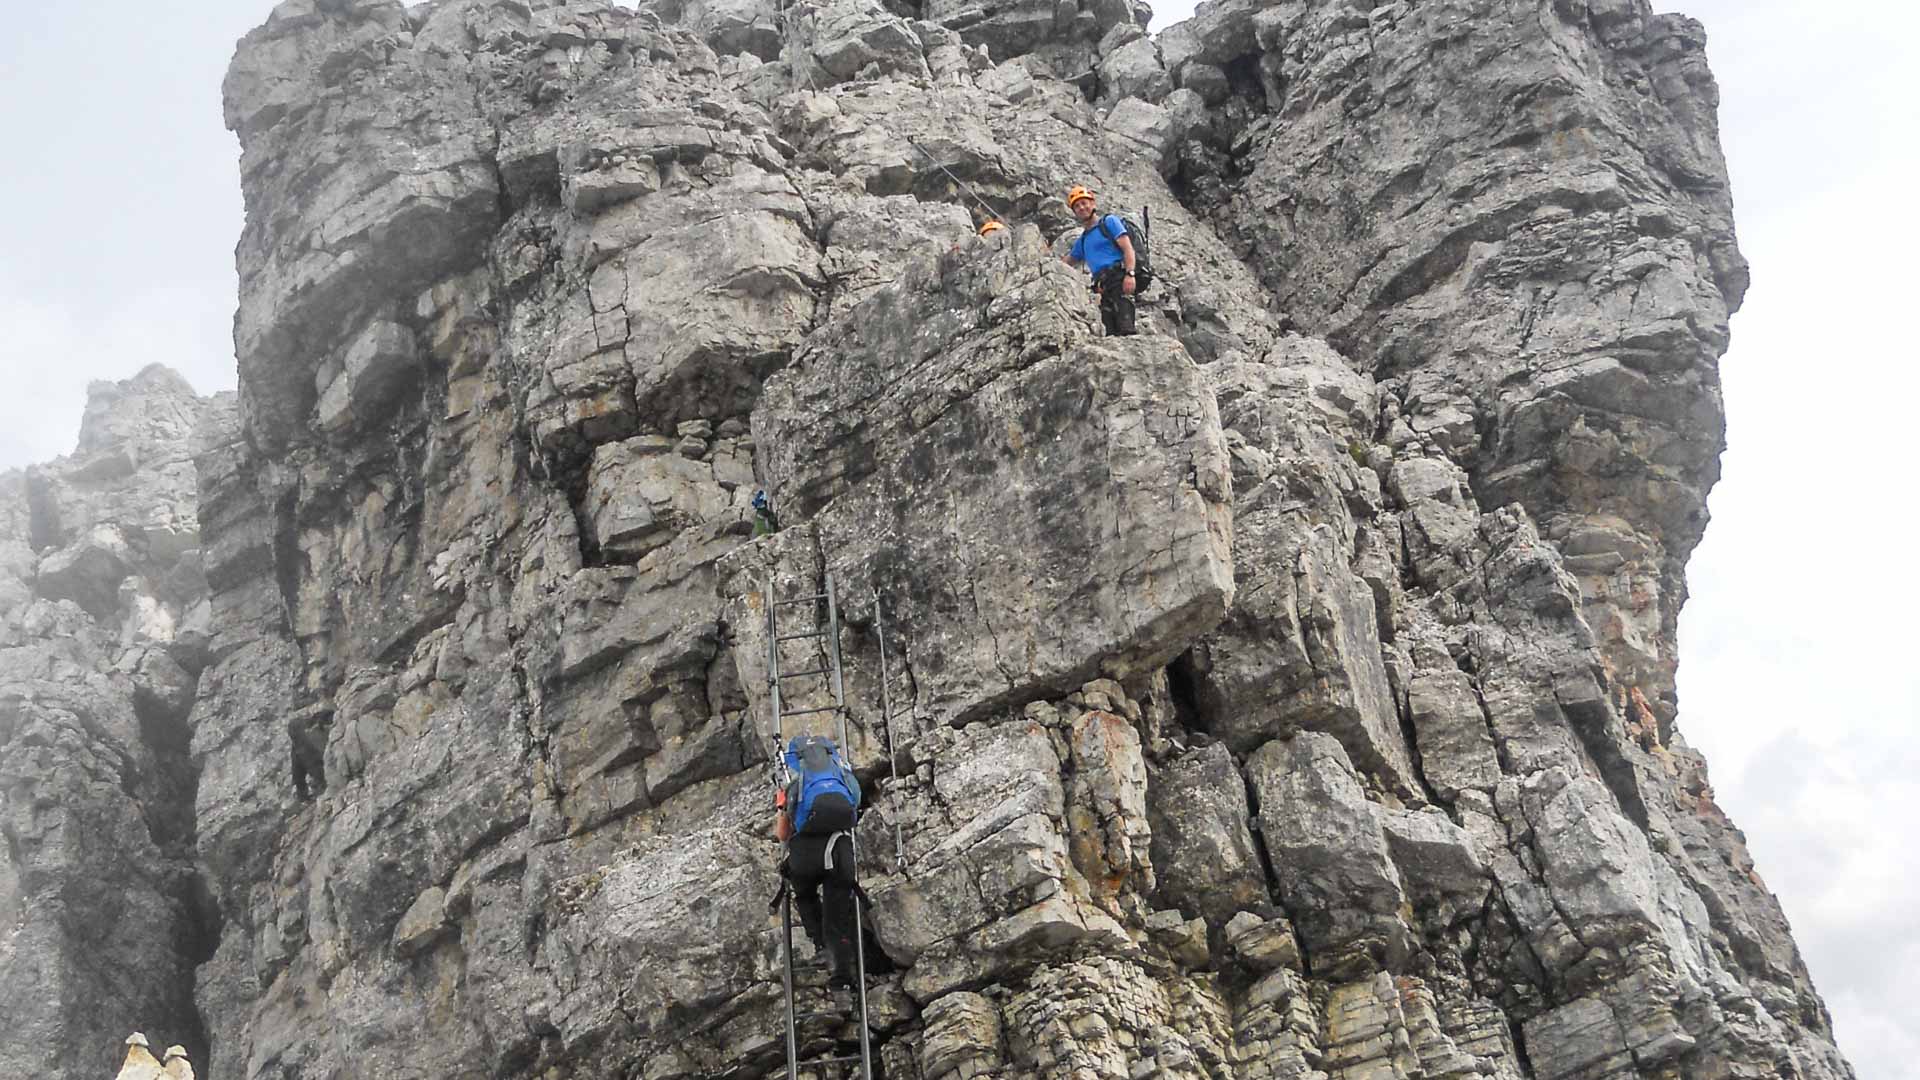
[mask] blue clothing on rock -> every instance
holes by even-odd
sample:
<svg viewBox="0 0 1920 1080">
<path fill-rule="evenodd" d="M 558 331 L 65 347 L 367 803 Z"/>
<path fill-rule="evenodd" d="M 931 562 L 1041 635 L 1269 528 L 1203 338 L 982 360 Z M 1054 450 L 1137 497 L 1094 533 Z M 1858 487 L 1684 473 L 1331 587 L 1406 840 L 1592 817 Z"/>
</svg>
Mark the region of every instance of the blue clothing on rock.
<svg viewBox="0 0 1920 1080">
<path fill-rule="evenodd" d="M 1074 243 L 1070 253 L 1071 259 L 1085 264 L 1091 275 L 1096 278 L 1108 267 L 1122 262 L 1123 255 L 1114 238 L 1126 235 L 1125 225 L 1119 215 L 1109 214 L 1098 220 L 1083 232 L 1082 236 Z"/>
</svg>

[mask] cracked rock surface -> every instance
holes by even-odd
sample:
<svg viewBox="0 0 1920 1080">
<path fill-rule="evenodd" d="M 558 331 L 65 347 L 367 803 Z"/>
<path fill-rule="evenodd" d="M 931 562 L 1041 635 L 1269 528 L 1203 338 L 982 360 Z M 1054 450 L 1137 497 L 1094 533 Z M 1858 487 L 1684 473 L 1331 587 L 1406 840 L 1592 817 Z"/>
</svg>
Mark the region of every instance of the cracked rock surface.
<svg viewBox="0 0 1920 1080">
<path fill-rule="evenodd" d="M 772 723 L 768 649 L 788 673 L 844 662 L 851 759 L 869 796 L 858 847 L 884 974 L 870 993 L 877 1059 L 889 1080 L 1218 1080 L 1851 1078 L 1785 922 L 1680 732 L 1672 637 L 1723 431 L 1715 365 L 1744 287 L 1699 25 L 1638 0 L 1214 1 L 1158 36 L 1124 0 L 758 1 L 286 0 L 240 44 L 224 90 L 243 153 L 237 398 L 201 400 L 160 370 L 95 392 L 76 455 L 0 479 L 0 992 L 0 1052 L 50 1078 L 100 1076 L 127 1029 L 185 1030 L 200 1075 L 228 1080 L 467 1074 L 547 1080 L 785 1075 L 767 753 L 780 735 L 831 728 L 823 713 Z M 1131 214 L 1150 207 L 1156 269 L 1137 338 L 1104 339 L 1082 275 L 1060 264 L 1075 181 Z M 768 608 L 833 580 L 841 638 L 768 641 Z M 822 626 L 824 603 L 780 606 L 779 637 Z M 802 1045 L 845 1052 L 848 1025 L 811 1019 Z M 818 676 L 781 687 L 789 710 L 832 701 Z M 772 494 L 784 529 L 755 540 L 751 499 Z M 831 1008 L 823 977 L 802 975 L 799 1009 Z"/>
<path fill-rule="evenodd" d="M 157 364 L 120 383 L 92 383 L 76 452 L 45 464 L 0 474 L 0 840 L 0 1012 L 7 1016 L 6 1052 L 26 1074 L 54 1077 L 107 1075 L 123 1052 L 114 1029 L 139 1024 L 170 1033 L 197 1052 L 207 1045 L 192 995 L 194 968 L 209 952 L 220 928 L 195 865 L 195 774 L 189 759 L 188 715 L 207 656 L 207 584 L 202 572 L 192 450 L 195 425 L 232 410 L 231 398 L 199 399 L 180 376 Z"/>
</svg>

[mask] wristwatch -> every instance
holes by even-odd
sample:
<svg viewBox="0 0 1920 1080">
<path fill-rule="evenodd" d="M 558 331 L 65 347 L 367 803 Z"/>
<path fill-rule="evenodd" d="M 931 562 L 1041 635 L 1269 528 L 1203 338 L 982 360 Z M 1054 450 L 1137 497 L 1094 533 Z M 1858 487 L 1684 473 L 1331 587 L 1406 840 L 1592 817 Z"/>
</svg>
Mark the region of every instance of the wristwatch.
<svg viewBox="0 0 1920 1080">
<path fill-rule="evenodd" d="M 1123 275 L 1127 278 L 1134 278 L 1136 274 L 1132 271 L 1126 271 Z"/>
</svg>

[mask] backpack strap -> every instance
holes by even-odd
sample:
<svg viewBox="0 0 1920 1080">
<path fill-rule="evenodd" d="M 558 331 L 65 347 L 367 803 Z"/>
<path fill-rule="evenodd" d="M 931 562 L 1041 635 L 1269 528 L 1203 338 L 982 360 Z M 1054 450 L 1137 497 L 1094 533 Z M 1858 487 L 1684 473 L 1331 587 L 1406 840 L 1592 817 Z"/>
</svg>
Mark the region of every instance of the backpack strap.
<svg viewBox="0 0 1920 1080">
<path fill-rule="evenodd" d="M 1108 224 L 1114 215 L 1109 214 L 1101 216 L 1097 226 L 1102 233 L 1109 241 L 1117 246 L 1118 237 L 1110 230 Z"/>
<path fill-rule="evenodd" d="M 834 857 L 834 851 L 839 841 L 843 838 L 850 838 L 853 834 L 848 831 L 838 831 L 829 835 L 826 845 L 823 868 L 827 870 L 833 870 L 835 866 Z"/>
</svg>

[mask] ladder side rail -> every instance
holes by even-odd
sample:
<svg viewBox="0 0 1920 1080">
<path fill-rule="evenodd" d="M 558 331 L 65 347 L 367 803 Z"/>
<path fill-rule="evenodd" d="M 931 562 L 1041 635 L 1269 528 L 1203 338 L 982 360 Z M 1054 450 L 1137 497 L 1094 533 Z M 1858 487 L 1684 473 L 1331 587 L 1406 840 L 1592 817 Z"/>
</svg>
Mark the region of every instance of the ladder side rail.
<svg viewBox="0 0 1920 1080">
<path fill-rule="evenodd" d="M 867 997 L 864 928 L 858 887 L 859 843 L 856 829 L 848 833 L 849 853 L 854 870 L 856 886 L 849 897 L 856 950 L 855 992 L 859 1015 L 860 1080 L 872 1080 L 871 1046 Z M 825 591 L 828 608 L 829 652 L 834 700 L 839 712 L 840 745 L 845 753 L 850 753 L 850 718 L 845 699 L 844 672 L 836 584 L 830 570 L 825 577 Z"/>
<path fill-rule="evenodd" d="M 835 705 L 840 711 L 840 746 L 843 753 L 849 753 L 850 749 L 847 712 L 845 706 L 845 696 L 843 662 L 840 640 L 840 628 L 834 576 L 829 570 L 825 576 L 825 593 L 828 607 L 829 667 L 831 674 L 831 689 Z"/>
<path fill-rule="evenodd" d="M 859 1041 L 861 1065 L 861 1080 L 872 1080 L 872 1069 L 865 955 L 864 915 L 862 911 L 861 894 L 856 886 L 850 898 L 853 915 L 853 927 L 856 946 L 856 990 L 859 1018 Z M 857 882 L 859 856 L 857 835 L 849 833 L 849 839 Z"/>
<path fill-rule="evenodd" d="M 776 776 L 779 776 L 784 750 L 784 735 L 782 721 L 783 710 L 781 689 L 777 605 L 774 600 L 774 577 L 770 570 L 766 584 L 768 655 L 768 679 L 774 724 L 773 741 L 776 766 Z"/>
<path fill-rule="evenodd" d="M 793 950 L 793 900 L 791 887 L 784 890 L 783 914 L 784 958 L 784 982 L 786 1025 L 785 1043 L 787 1066 L 786 1072 L 787 1080 L 797 1080 L 799 1056 L 798 1052 L 797 1027 L 795 1012 Z"/>
<path fill-rule="evenodd" d="M 880 689 L 884 736 L 890 769 L 890 790 L 898 790 L 898 753 L 892 729 L 893 712 L 890 700 L 890 677 L 888 664 L 883 605 L 876 585 L 873 589 L 876 633 L 879 647 Z M 904 873 L 906 866 L 904 847 L 902 815 L 897 808 L 893 816 L 896 868 Z"/>
<path fill-rule="evenodd" d="M 856 885 L 850 896 L 856 952 L 855 991 L 859 1009 L 860 1080 L 872 1080 L 871 1046 L 868 1011 L 863 919 L 858 888 L 859 847 L 857 828 L 848 833 L 849 853 L 854 870 Z M 846 707 L 843 660 L 836 584 L 832 571 L 825 574 L 825 595 L 828 607 L 829 663 L 834 701 L 839 713 L 839 737 L 843 753 L 851 753 L 849 711 Z"/>
<path fill-rule="evenodd" d="M 774 574 L 769 570 L 766 583 L 768 679 L 773 725 L 773 774 L 778 796 L 786 789 L 781 695 L 778 621 Z M 787 1080 L 797 1080 L 799 1061 L 794 991 L 792 890 L 790 886 L 782 888 L 783 936 L 783 989 L 784 993 L 786 1069 Z"/>
</svg>

